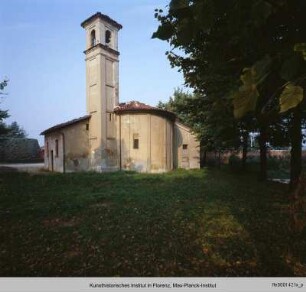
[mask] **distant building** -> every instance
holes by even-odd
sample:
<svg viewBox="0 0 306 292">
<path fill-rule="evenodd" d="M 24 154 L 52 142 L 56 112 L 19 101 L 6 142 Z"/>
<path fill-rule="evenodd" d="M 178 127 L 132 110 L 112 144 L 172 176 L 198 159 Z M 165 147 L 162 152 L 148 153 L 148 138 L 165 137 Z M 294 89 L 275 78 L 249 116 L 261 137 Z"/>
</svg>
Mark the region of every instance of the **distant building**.
<svg viewBox="0 0 306 292">
<path fill-rule="evenodd" d="M 21 138 L 0 138 L 0 163 L 27 163 L 42 162 L 43 158 L 40 155 L 40 148 L 37 139 Z"/>
<path fill-rule="evenodd" d="M 126 103 L 119 103 L 119 70 L 118 32 L 122 27 L 121 25 L 109 17 L 100 13 L 96 13 L 84 21 L 81 25 L 86 31 L 86 48 L 85 52 L 86 70 L 86 87 L 87 115 L 52 127 L 42 132 L 45 137 L 45 145 L 44 149 L 45 167 L 51 171 L 66 172 L 94 170 L 98 171 L 133 170 L 141 172 L 163 172 L 178 168 L 200 168 L 200 154 L 199 143 L 189 128 L 177 122 L 175 114 L 137 101 L 133 101 Z"/>
</svg>

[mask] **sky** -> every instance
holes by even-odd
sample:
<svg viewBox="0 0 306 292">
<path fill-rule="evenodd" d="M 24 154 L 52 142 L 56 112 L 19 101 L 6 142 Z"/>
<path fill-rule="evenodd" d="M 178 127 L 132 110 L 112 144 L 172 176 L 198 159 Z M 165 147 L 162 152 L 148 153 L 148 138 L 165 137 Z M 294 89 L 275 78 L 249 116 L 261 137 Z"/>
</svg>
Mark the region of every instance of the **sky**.
<svg viewBox="0 0 306 292">
<path fill-rule="evenodd" d="M 170 65 L 164 53 L 170 48 L 166 42 L 151 38 L 153 32 L 157 29 L 158 23 L 154 16 L 154 8 L 164 9 L 170 0 L 0 0 L 0 31 L 1 35 L 0 50 L 0 81 L 8 77 L 9 83 L 5 90 L 6 96 L 1 100 L 0 108 L 8 110 L 11 117 L 4 121 L 10 123 L 15 120 L 28 134 L 28 138 L 35 138 L 43 146 L 43 137 L 39 133 L 52 126 L 82 116 L 86 114 L 85 69 L 84 53 L 85 47 L 85 32 L 79 23 L 98 11 L 109 16 L 124 26 L 119 33 L 119 50 L 120 54 L 119 73 L 119 96 L 120 102 L 136 100 L 155 106 L 160 101 L 167 101 L 173 93 L 175 88 L 183 88 L 183 75 Z"/>
</svg>

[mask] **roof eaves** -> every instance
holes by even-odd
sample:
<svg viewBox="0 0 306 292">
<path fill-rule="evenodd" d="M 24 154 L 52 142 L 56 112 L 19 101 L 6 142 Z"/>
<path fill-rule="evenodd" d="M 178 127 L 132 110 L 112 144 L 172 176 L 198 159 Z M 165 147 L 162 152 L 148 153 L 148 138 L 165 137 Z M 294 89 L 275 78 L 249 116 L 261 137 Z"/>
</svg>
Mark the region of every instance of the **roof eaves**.
<svg viewBox="0 0 306 292">
<path fill-rule="evenodd" d="M 58 124 L 47 129 L 40 133 L 40 135 L 44 135 L 58 130 L 75 124 L 81 122 L 90 118 L 92 116 L 88 115 L 85 115 L 85 116 L 75 119 L 62 123 Z"/>
<path fill-rule="evenodd" d="M 136 113 L 149 113 L 156 114 L 168 117 L 169 118 L 174 121 L 176 120 L 176 116 L 174 113 L 160 109 L 151 107 L 153 108 L 120 108 L 114 109 L 114 111 L 115 113 L 121 115 L 119 114 Z"/>
<path fill-rule="evenodd" d="M 83 28 L 89 23 L 93 21 L 98 18 L 99 18 L 111 24 L 119 30 L 122 29 L 122 25 L 117 22 L 108 16 L 101 13 L 102 12 L 97 12 L 82 22 L 81 25 Z"/>
<path fill-rule="evenodd" d="M 84 51 L 83 53 L 86 54 L 95 48 L 99 47 L 102 48 L 107 51 L 116 55 L 119 56 L 120 54 L 119 52 L 107 46 L 100 43 L 97 44 Z"/>
</svg>

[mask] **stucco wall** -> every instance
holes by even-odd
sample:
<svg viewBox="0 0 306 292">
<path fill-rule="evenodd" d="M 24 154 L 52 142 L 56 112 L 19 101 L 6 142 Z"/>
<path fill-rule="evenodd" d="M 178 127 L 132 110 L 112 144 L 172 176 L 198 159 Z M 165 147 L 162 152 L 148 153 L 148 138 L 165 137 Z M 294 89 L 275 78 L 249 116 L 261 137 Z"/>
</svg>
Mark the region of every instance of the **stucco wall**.
<svg viewBox="0 0 306 292">
<path fill-rule="evenodd" d="M 119 122 L 121 125 L 120 137 L 121 151 L 121 165 L 122 169 L 131 170 L 135 170 L 141 172 L 164 172 L 173 169 L 172 155 L 173 123 L 165 117 L 144 113 L 135 113 L 133 114 L 122 114 L 119 118 Z M 139 149 L 134 149 L 134 139 L 139 139 Z"/>
<path fill-rule="evenodd" d="M 174 158 L 174 168 L 180 168 L 189 169 L 200 168 L 200 144 L 197 140 L 195 136 L 189 128 L 179 123 L 175 123 L 175 144 L 174 151 L 175 149 Z"/>
<path fill-rule="evenodd" d="M 78 123 L 59 130 L 45 135 L 45 168 L 51 171 L 55 171 L 60 172 L 68 172 L 85 171 L 89 169 L 89 142 L 88 131 L 86 125 L 89 121 L 83 121 Z M 58 142 L 58 155 L 56 155 L 56 139 Z M 52 159 L 53 161 L 53 168 L 52 165 Z"/>
<path fill-rule="evenodd" d="M 86 97 L 87 112 L 91 117 L 89 134 L 90 148 L 90 162 L 92 170 L 101 171 L 110 171 L 119 169 L 119 157 L 117 152 L 116 137 L 117 130 L 116 125 L 115 116 L 113 112 L 114 107 L 118 105 L 119 97 L 119 60 L 117 54 L 98 46 L 86 51 Z M 104 26 L 100 28 L 100 21 L 98 18 L 94 23 L 97 35 L 97 37 L 105 33 Z M 113 40 L 116 49 L 117 47 L 117 30 L 113 27 Z M 87 37 L 90 37 L 91 25 L 89 30 L 87 30 Z"/>
<path fill-rule="evenodd" d="M 17 138 L 0 138 L 0 162 L 34 162 L 41 161 L 40 152 L 40 148 L 37 139 Z"/>
</svg>

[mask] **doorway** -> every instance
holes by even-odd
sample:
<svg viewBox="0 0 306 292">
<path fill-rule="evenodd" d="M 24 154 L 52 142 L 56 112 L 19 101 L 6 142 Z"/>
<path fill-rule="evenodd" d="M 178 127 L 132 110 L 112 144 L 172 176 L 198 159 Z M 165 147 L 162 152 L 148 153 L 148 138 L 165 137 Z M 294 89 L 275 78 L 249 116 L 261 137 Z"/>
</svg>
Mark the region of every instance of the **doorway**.
<svg viewBox="0 0 306 292">
<path fill-rule="evenodd" d="M 54 169 L 54 154 L 52 149 L 51 151 L 51 170 L 53 173 Z"/>
</svg>

